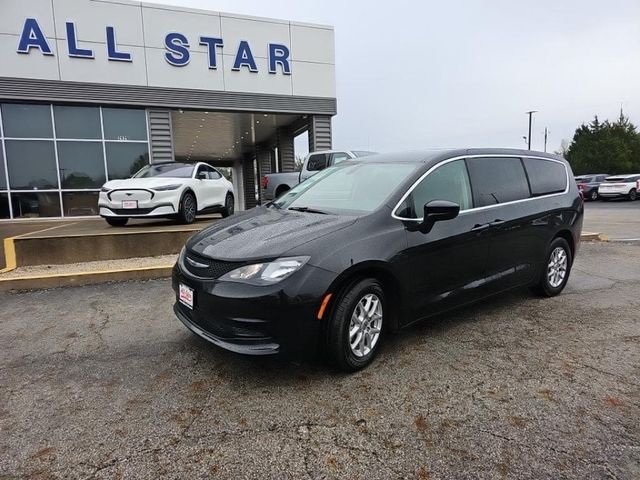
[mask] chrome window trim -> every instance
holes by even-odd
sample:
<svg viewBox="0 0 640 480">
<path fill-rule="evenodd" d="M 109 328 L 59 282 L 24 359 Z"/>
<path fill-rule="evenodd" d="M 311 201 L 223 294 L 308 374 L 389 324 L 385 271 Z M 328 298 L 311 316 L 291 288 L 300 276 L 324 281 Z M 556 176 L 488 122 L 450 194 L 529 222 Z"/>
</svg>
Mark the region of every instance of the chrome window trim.
<svg viewBox="0 0 640 480">
<path fill-rule="evenodd" d="M 478 154 L 474 155 L 466 155 L 449 158 L 438 163 L 430 168 L 413 183 L 397 203 L 393 209 L 391 214 L 392 218 L 403 221 L 422 222 L 425 217 L 415 218 L 399 217 L 396 213 L 400 206 L 412 192 L 422 180 L 438 168 L 450 162 L 463 159 L 478 158 L 519 158 L 523 160 L 527 158 L 545 160 L 561 164 L 564 167 L 566 175 L 566 189 L 562 192 L 538 196 L 501 203 L 479 207 L 475 207 L 460 211 L 460 215 L 466 214 L 471 212 L 487 210 L 498 207 L 541 199 L 564 195 L 568 193 L 570 186 L 569 179 L 570 181 L 569 171 L 566 164 L 562 161 L 547 157 L 532 155 L 502 154 Z M 473 191 L 473 183 L 469 174 L 469 180 Z"/>
</svg>

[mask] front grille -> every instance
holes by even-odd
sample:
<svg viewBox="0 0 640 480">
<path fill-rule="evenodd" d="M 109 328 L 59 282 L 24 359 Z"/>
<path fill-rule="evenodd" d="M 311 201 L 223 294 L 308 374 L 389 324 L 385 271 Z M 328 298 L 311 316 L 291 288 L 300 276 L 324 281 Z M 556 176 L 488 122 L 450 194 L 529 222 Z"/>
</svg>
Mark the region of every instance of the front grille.
<svg viewBox="0 0 640 480">
<path fill-rule="evenodd" d="M 229 272 L 244 265 L 244 262 L 230 262 L 217 260 L 204 257 L 193 252 L 187 252 L 183 264 L 186 270 L 196 276 L 202 278 L 216 279 Z M 190 259 L 199 265 L 194 265 L 188 261 Z"/>
<path fill-rule="evenodd" d="M 148 208 L 126 209 L 119 209 L 111 208 L 112 211 L 118 215 L 142 215 L 151 213 L 155 208 L 156 207 L 152 208 Z"/>
</svg>

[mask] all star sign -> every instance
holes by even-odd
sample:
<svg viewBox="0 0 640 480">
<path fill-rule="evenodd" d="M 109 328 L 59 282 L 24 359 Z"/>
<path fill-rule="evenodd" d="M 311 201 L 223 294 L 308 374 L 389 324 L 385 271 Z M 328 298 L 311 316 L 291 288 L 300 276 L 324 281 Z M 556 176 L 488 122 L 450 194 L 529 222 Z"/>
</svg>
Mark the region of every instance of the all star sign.
<svg viewBox="0 0 640 480">
<path fill-rule="evenodd" d="M 17 47 L 17 53 L 28 55 L 33 51 L 38 50 L 42 55 L 55 56 L 36 18 L 26 18 L 22 30 Z M 184 34 L 177 32 L 170 32 L 165 35 L 164 42 L 165 47 L 164 58 L 166 62 L 175 67 L 183 67 L 189 64 L 191 58 L 190 41 Z M 278 74 L 291 75 L 290 49 L 285 45 L 277 43 L 268 43 L 268 70 L 270 74 Z M 257 74 L 259 70 L 249 42 L 243 40 L 233 49 L 234 61 L 232 71 L 246 70 Z M 82 47 L 78 44 L 76 26 L 73 21 L 67 21 L 65 25 L 68 56 L 75 58 L 94 59 L 95 55 L 92 49 Z M 108 61 L 134 62 L 133 55 L 117 45 L 115 28 L 111 26 L 105 26 L 105 35 Z M 218 58 L 225 46 L 222 38 L 207 36 L 198 36 L 198 44 L 206 47 L 208 52 L 208 68 L 216 71 L 218 64 Z"/>
</svg>

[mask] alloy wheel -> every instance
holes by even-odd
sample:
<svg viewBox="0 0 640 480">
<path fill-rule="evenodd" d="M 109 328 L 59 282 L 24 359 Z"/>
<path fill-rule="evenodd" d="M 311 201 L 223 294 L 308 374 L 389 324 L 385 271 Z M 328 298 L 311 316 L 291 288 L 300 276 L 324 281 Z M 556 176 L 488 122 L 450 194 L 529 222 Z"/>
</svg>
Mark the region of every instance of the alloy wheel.
<svg viewBox="0 0 640 480">
<path fill-rule="evenodd" d="M 356 357 L 361 358 L 367 355 L 373 350 L 379 339 L 382 327 L 383 317 L 382 303 L 377 295 L 372 293 L 368 293 L 361 298 L 357 304 L 352 314 L 349 327 L 349 335 L 348 339 L 350 348 L 352 352 Z"/>
<path fill-rule="evenodd" d="M 590 197 L 592 201 L 596 201 L 598 198 L 598 194 L 596 190 L 593 190 L 590 196 Z"/>
<path fill-rule="evenodd" d="M 549 284 L 552 288 L 558 288 L 563 282 L 567 274 L 568 260 L 567 254 L 564 248 L 558 247 L 552 251 L 548 265 L 547 276 Z"/>
</svg>

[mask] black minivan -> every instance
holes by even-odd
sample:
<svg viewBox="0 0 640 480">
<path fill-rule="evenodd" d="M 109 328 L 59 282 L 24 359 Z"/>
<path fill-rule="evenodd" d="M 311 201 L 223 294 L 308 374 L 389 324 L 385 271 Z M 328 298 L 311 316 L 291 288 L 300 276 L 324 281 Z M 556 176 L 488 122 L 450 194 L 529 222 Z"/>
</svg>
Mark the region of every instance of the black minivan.
<svg viewBox="0 0 640 480">
<path fill-rule="evenodd" d="M 384 332 L 395 331 L 435 314 L 520 286 L 529 286 L 542 296 L 555 296 L 564 289 L 579 245 L 584 207 L 568 163 L 560 157 L 538 152 L 501 149 L 468 149 L 447 151 L 380 154 L 363 161 L 351 161 L 323 170 L 270 203 L 216 222 L 188 240 L 173 270 L 173 285 L 177 298 L 173 311 L 191 331 L 216 345 L 235 352 L 257 355 L 285 352 L 296 355 L 322 348 L 340 368 L 353 371 L 368 365 L 377 353 Z"/>
</svg>

